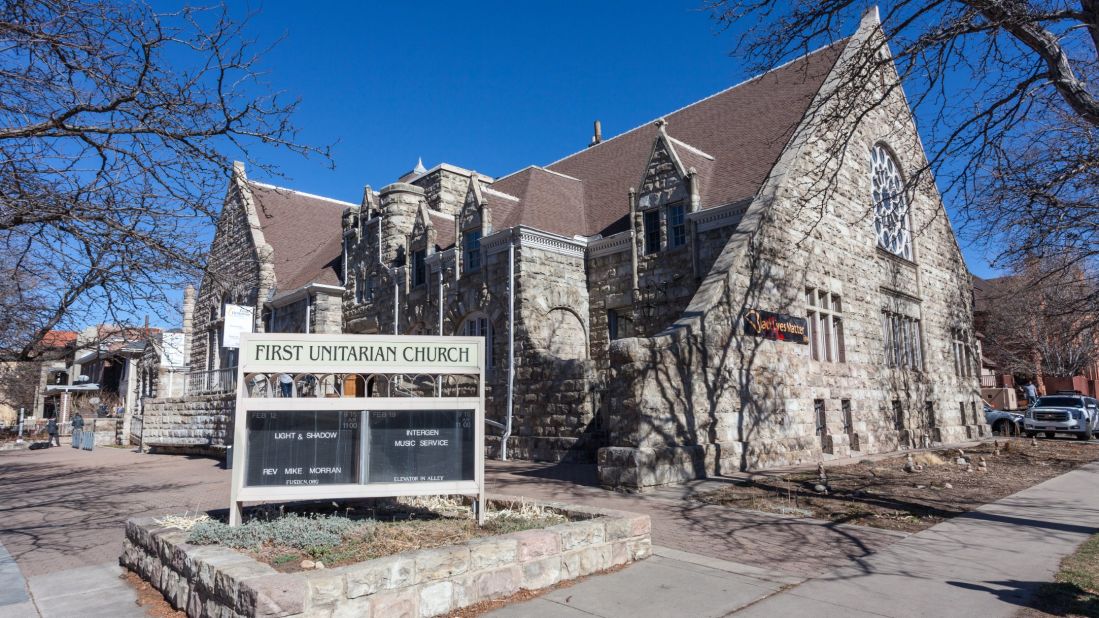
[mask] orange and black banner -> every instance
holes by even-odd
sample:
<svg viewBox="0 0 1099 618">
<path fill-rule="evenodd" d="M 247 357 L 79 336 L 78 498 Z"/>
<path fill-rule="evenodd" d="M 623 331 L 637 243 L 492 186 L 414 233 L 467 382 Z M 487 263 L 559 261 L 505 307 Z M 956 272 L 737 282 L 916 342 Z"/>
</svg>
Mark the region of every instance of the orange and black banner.
<svg viewBox="0 0 1099 618">
<path fill-rule="evenodd" d="M 806 319 L 762 310 L 751 309 L 744 312 L 743 318 L 745 334 L 781 341 L 786 341 L 803 344 L 809 344 L 808 331 L 808 323 Z"/>
</svg>

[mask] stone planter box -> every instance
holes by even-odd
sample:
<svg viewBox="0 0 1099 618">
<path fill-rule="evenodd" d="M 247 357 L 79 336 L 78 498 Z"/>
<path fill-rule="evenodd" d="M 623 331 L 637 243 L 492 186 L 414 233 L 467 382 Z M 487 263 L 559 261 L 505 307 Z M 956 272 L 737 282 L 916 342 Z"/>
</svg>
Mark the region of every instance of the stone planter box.
<svg viewBox="0 0 1099 618">
<path fill-rule="evenodd" d="M 480 602 L 506 597 L 524 589 L 535 590 L 645 558 L 651 554 L 650 521 L 647 515 L 555 503 L 538 503 L 578 520 L 546 528 L 474 539 L 466 544 L 414 551 L 340 567 L 285 574 L 232 549 L 214 545 L 192 545 L 185 542 L 187 532 L 157 526 L 152 517 L 128 520 L 121 563 L 151 583 L 175 607 L 191 617 L 373 616 L 386 618 L 435 616 Z M 512 499 L 492 497 L 490 504 L 507 505 Z"/>
</svg>

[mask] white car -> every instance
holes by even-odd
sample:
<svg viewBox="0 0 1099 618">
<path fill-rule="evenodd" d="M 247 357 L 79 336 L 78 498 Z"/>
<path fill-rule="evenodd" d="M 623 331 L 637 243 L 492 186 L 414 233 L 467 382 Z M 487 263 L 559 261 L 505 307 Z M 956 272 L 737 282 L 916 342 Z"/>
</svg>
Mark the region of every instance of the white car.
<svg viewBox="0 0 1099 618">
<path fill-rule="evenodd" d="M 1059 394 L 1040 397 L 1026 412 L 1024 420 L 1024 431 L 1029 438 L 1043 432 L 1050 439 L 1057 433 L 1071 433 L 1081 440 L 1090 440 L 1093 434 L 1099 431 L 1099 403 L 1096 399 L 1076 394 Z"/>
</svg>

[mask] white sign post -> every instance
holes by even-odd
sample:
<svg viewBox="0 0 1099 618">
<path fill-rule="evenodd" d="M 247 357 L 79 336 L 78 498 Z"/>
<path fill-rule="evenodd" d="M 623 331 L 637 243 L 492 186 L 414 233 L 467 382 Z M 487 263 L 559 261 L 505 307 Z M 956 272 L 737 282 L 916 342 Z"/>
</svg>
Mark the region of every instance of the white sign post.
<svg viewBox="0 0 1099 618">
<path fill-rule="evenodd" d="M 240 524 L 244 502 L 281 501 L 449 494 L 475 496 L 478 524 L 484 519 L 484 337 L 359 335 L 243 334 L 240 340 L 232 470 L 230 525 Z"/>
<path fill-rule="evenodd" d="M 224 308 L 224 326 L 222 347 L 229 348 L 240 348 L 240 336 L 245 333 L 252 333 L 254 329 L 254 307 L 231 304 L 226 304 Z"/>
</svg>

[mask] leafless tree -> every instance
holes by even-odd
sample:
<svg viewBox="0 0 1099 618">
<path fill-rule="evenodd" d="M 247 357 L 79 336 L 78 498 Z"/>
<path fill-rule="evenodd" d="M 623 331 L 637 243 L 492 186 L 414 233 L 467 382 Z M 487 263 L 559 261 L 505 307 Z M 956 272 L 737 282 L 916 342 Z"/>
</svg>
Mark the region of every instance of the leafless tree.
<svg viewBox="0 0 1099 618">
<path fill-rule="evenodd" d="M 1029 260 L 1058 256 L 1094 278 L 1099 254 L 1099 72 L 1099 0 L 896 0 L 882 3 L 880 33 L 841 74 L 843 100 L 823 100 L 809 111 L 821 122 L 849 128 L 901 85 L 872 88 L 872 82 L 895 64 L 909 102 L 915 109 L 928 155 L 927 162 L 911 162 L 910 183 L 937 180 L 965 224 L 965 231 L 985 244 L 996 266 L 1019 267 Z M 755 64 L 754 69 L 768 69 L 786 59 L 849 35 L 868 3 L 845 0 L 714 0 L 705 3 L 719 23 L 743 32 L 736 50 Z M 831 147 L 834 158 L 847 157 L 849 144 L 841 138 Z M 1099 295 L 1082 300 L 1092 309 L 1099 307 Z M 826 185 L 835 180 L 825 173 Z"/>
<path fill-rule="evenodd" d="M 298 103 L 275 91 L 262 79 L 261 50 L 247 38 L 248 18 L 235 19 L 227 7 L 185 8 L 173 13 L 158 13 L 145 0 L 4 0 L 0 6 L 0 251 L 4 275 L 14 275 L 2 284 L 0 347 L 9 358 L 32 359 L 50 328 L 88 323 L 133 321 L 132 316 L 168 307 L 166 293 L 193 279 L 203 265 L 206 236 L 223 198 L 232 159 L 244 159 L 252 167 L 273 173 L 269 165 L 249 155 L 273 147 L 328 158 L 327 150 L 298 145 L 290 117 Z"/>
<path fill-rule="evenodd" d="M 1099 334 L 1094 317 L 1065 309 L 1079 306 L 1080 299 L 1095 296 L 1096 283 L 1087 279 L 1079 269 L 1067 268 L 1053 260 L 1035 261 L 1014 275 L 984 283 L 978 306 L 977 324 L 984 336 L 984 353 L 1005 373 L 1031 377 L 1041 376 L 1068 377 L 1079 375 L 1099 361 Z"/>
</svg>

